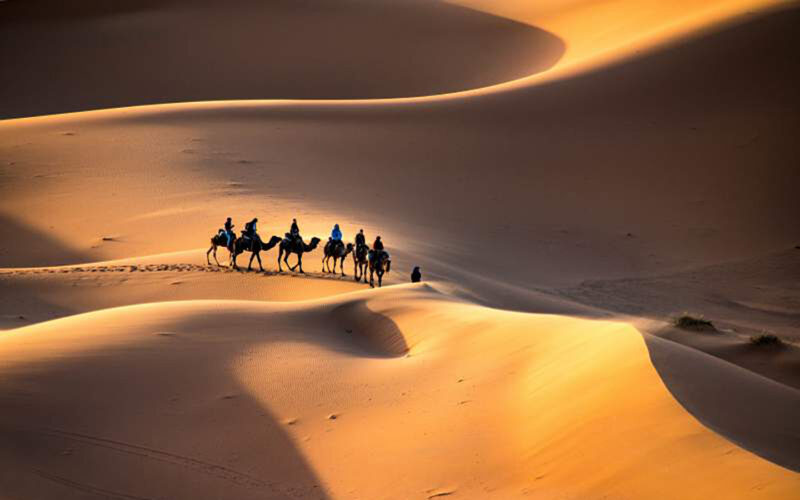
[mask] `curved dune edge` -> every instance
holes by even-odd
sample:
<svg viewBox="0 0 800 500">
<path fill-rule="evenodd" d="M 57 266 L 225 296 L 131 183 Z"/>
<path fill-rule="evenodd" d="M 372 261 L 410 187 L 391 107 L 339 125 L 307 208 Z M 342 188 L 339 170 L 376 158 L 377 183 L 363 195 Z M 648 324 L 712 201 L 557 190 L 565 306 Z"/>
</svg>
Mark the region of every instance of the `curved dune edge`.
<svg viewBox="0 0 800 500">
<path fill-rule="evenodd" d="M 564 45 L 558 38 L 534 26 L 436 0 L 411 0 L 404 2 L 337 0 L 313 0 L 306 2 L 235 0 L 224 5 L 212 0 L 118 0 L 111 8 L 100 2 L 82 2 L 82 7 L 68 8 L 46 0 L 31 6 L 31 2 L 5 2 L 0 10 L 0 22 L 9 38 L 25 44 L 26 51 L 16 51 L 11 43 L 0 44 L 0 55 L 11 76 L 0 99 L 0 116 L 17 117 L 165 102 L 263 98 L 331 99 L 417 96 L 469 89 L 517 78 L 549 68 L 563 54 Z"/>
<path fill-rule="evenodd" d="M 503 92 L 569 78 L 633 58 L 681 40 L 720 30 L 753 17 L 796 6 L 796 2 L 782 2 L 778 0 L 739 0 L 730 2 L 718 2 L 711 6 L 703 6 L 703 2 L 692 2 L 692 8 L 677 19 L 660 21 L 651 26 L 638 27 L 640 31 L 613 40 L 612 45 L 592 47 L 563 58 L 552 67 L 539 73 L 484 87 L 461 91 L 412 97 L 365 99 L 260 99 L 202 101 L 150 104 L 0 120 L 0 126 L 17 126 L 27 123 L 58 120 L 69 117 L 96 118 L 128 117 L 189 109 L 228 109 L 269 106 L 304 106 L 340 108 L 352 106 L 409 105 L 463 99 Z M 555 34 L 564 38 L 569 47 L 570 31 L 585 28 L 592 19 L 586 11 L 575 19 L 565 16 L 554 16 L 554 29 L 559 30 Z M 468 1 L 451 2 L 497 14 L 491 4 L 484 6 L 484 0 Z M 534 20 L 522 15 L 508 18 L 533 25 Z"/>
<path fill-rule="evenodd" d="M 800 486 L 799 476 L 742 450 L 702 426 L 672 398 L 653 367 L 640 332 L 626 324 L 497 311 L 454 301 L 428 287 L 411 285 L 355 293 L 299 304 L 234 301 L 197 301 L 149 304 L 98 311 L 13 330 L 0 336 L 0 390 L 9 404 L 0 419 L 0 434 L 26 436 L 26 447 L 0 451 L 2 469 L 17 478 L 12 488 L 24 488 L 34 476 L 30 464 L 45 475 L 107 491 L 151 498 L 157 488 L 182 498 L 187 484 L 203 485 L 210 492 L 223 485 L 239 498 L 256 498 L 268 487 L 275 491 L 321 487 L 329 498 L 411 498 L 455 491 L 464 498 L 516 498 L 535 493 L 580 498 L 602 494 L 623 498 L 787 497 Z M 131 447 L 143 447 L 151 457 L 176 456 L 227 468 L 226 479 L 147 459 L 131 469 L 125 452 Z M 78 467 L 68 458 L 41 461 L 42 452 L 69 447 L 86 464 L 104 463 L 103 467 Z M 394 349 L 394 339 L 382 348 L 379 339 L 393 329 L 401 331 L 410 353 L 386 357 L 385 349 Z M 294 475 L 276 476 L 274 459 L 279 451 L 296 470 Z M 225 482 L 237 473 L 258 482 L 248 488 Z M 64 492 L 63 482 L 40 482 L 41 491 Z M 153 466 L 162 468 L 154 480 L 141 481 Z M 195 440 L 201 430 L 226 439 Z M 105 469 L 126 470 L 129 474 L 103 474 Z M 358 340 L 363 334 L 372 337 L 368 346 Z M 343 322 L 358 320 L 348 332 Z M 125 380 L 124 392 L 114 384 Z"/>
</svg>

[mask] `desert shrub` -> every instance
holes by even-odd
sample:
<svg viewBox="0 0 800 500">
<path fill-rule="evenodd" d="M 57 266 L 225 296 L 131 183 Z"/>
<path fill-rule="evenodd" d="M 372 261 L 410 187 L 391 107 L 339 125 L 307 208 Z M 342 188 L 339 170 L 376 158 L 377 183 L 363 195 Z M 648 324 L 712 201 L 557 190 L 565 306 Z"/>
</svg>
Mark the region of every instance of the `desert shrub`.
<svg viewBox="0 0 800 500">
<path fill-rule="evenodd" d="M 685 330 L 704 331 L 717 331 L 712 322 L 701 317 L 696 317 L 686 314 L 674 319 L 674 326 Z"/>
<path fill-rule="evenodd" d="M 774 346 L 781 345 L 782 343 L 781 339 L 774 334 L 762 333 L 762 334 L 750 337 L 750 341 L 753 345 L 762 346 Z"/>
</svg>

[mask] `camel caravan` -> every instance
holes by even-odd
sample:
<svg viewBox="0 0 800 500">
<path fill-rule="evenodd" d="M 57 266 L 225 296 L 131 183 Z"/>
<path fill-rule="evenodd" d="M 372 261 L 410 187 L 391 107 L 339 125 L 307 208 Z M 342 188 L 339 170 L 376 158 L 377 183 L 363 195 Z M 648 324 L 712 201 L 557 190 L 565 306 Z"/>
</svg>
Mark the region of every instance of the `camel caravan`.
<svg viewBox="0 0 800 500">
<path fill-rule="evenodd" d="M 304 254 L 311 252 L 319 246 L 320 238 L 314 237 L 307 243 L 302 239 L 296 219 L 293 219 L 290 230 L 283 237 L 273 236 L 265 243 L 257 233 L 257 218 L 247 222 L 239 237 L 233 231 L 234 225 L 230 216 L 222 227 L 211 239 L 211 246 L 207 252 L 207 263 L 211 265 L 210 258 L 213 257 L 218 267 L 217 250 L 221 246 L 229 251 L 229 266 L 238 270 L 237 257 L 244 252 L 251 252 L 247 270 L 251 270 L 254 258 L 257 260 L 260 270 L 264 271 L 260 253 L 278 247 L 278 262 L 279 272 L 283 272 L 283 263 L 289 271 L 303 273 L 302 263 Z M 377 236 L 371 249 L 368 244 L 362 228 L 356 236 L 354 243 L 344 243 L 343 236 L 337 223 L 324 247 L 324 255 L 322 259 L 322 270 L 326 273 L 336 273 L 336 267 L 338 262 L 341 276 L 346 276 L 344 269 L 347 256 L 352 254 L 354 266 L 354 279 L 358 282 L 362 280 L 367 284 L 367 270 L 369 274 L 369 285 L 375 287 L 374 279 L 377 275 L 378 287 L 382 286 L 383 275 L 391 270 L 391 260 L 389 254 L 384 248 L 381 237 Z M 291 254 L 297 254 L 297 262 L 293 265 L 289 264 L 288 259 Z"/>
</svg>

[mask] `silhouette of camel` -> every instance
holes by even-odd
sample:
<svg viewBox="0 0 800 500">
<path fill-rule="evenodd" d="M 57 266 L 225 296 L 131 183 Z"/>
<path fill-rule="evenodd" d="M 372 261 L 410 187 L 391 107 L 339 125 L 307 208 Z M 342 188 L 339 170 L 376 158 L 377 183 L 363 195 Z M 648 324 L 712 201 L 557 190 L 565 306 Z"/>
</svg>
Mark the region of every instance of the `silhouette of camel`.
<svg viewBox="0 0 800 500">
<path fill-rule="evenodd" d="M 366 245 L 359 245 L 353 253 L 354 267 L 354 277 L 357 282 L 362 278 L 365 284 L 367 281 L 368 257 L 369 247 Z"/>
<path fill-rule="evenodd" d="M 382 276 L 390 271 L 391 261 L 387 252 L 381 251 L 377 253 L 373 250 L 369 250 L 369 267 L 370 279 L 369 277 L 370 286 L 374 288 L 374 275 L 377 274 L 378 278 L 378 287 L 382 287 Z"/>
<path fill-rule="evenodd" d="M 344 267 L 345 258 L 353 251 L 353 244 L 348 242 L 346 246 L 342 241 L 336 241 L 336 242 L 329 240 L 324 249 L 324 256 L 322 260 L 323 266 L 323 272 L 335 273 L 337 260 L 340 261 L 341 276 L 345 276 Z M 331 271 L 329 266 L 331 258 L 333 261 L 333 268 Z"/>
<path fill-rule="evenodd" d="M 299 237 L 295 240 L 290 240 L 289 238 L 285 238 L 280 241 L 278 261 L 279 271 L 282 272 L 281 261 L 282 257 L 284 262 L 291 272 L 292 271 L 299 267 L 299 272 L 304 273 L 302 266 L 302 257 L 303 253 L 310 252 L 317 248 L 320 241 L 320 239 L 316 237 L 312 238 L 309 244 L 307 244 Z M 291 267 L 288 263 L 288 258 L 291 253 L 297 254 L 298 258 L 297 264 Z"/>
<path fill-rule="evenodd" d="M 252 252 L 247 269 L 250 272 L 254 257 L 258 260 L 259 267 L 261 271 L 264 271 L 260 255 L 260 251 L 268 251 L 283 240 L 277 236 L 272 236 L 268 243 L 264 243 L 260 240 L 246 240 L 240 236 L 235 241 L 233 244 L 232 260 L 231 264 L 234 269 L 238 269 L 236 259 L 238 255 L 246 251 Z"/>
<path fill-rule="evenodd" d="M 211 265 L 210 264 L 209 254 L 213 253 L 213 257 L 217 265 L 217 266 L 221 266 L 217 259 L 217 247 L 226 247 L 232 255 L 232 247 L 235 241 L 235 235 L 230 247 L 227 246 L 227 235 L 218 233 L 211 237 L 211 246 L 207 252 L 207 264 Z M 229 256 L 229 262 L 233 259 Z"/>
</svg>

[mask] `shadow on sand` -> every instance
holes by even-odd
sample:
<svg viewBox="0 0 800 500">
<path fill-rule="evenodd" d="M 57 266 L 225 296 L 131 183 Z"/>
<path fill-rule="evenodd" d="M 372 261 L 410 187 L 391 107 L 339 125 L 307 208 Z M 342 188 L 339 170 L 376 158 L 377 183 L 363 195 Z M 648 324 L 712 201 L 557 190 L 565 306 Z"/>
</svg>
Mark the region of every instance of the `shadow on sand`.
<svg viewBox="0 0 800 500">
<path fill-rule="evenodd" d="M 35 228 L 20 222 L 0 212 L 0 267 L 28 267 L 73 264 L 90 261 L 91 258 L 75 250 L 69 248 L 51 236 Z"/>
<path fill-rule="evenodd" d="M 667 388 L 681 405 L 703 424 L 738 445 L 766 459 L 791 470 L 800 472 L 800 391 L 694 349 L 642 332 L 653 365 Z"/>
</svg>

